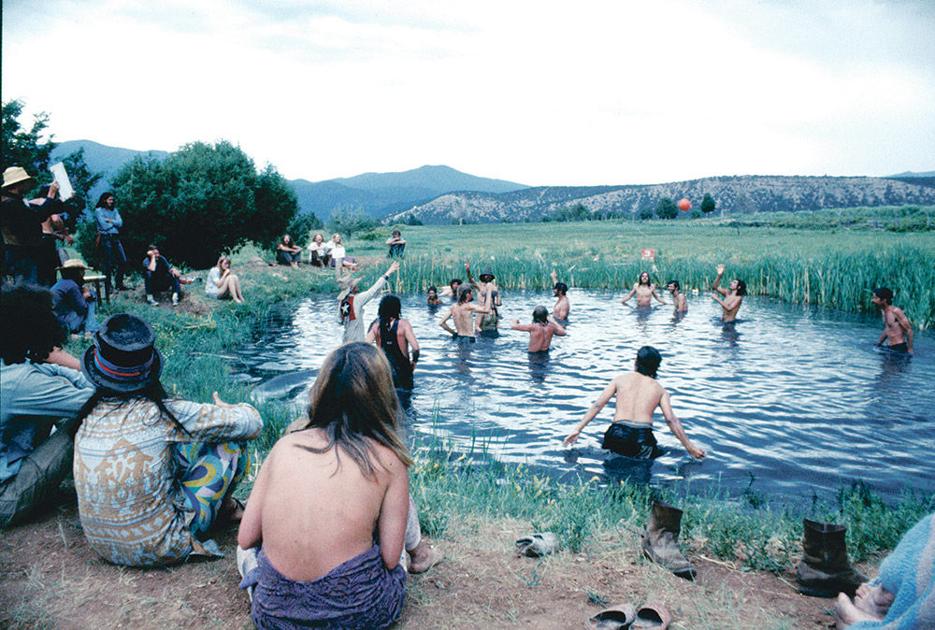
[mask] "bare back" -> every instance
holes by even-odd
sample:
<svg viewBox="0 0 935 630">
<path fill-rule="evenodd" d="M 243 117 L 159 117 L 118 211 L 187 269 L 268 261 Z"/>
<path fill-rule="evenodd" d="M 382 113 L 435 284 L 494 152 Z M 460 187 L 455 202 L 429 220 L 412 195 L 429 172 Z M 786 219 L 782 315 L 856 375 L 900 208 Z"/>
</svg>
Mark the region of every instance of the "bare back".
<svg viewBox="0 0 935 630">
<path fill-rule="evenodd" d="M 884 332 L 890 345 L 895 346 L 904 343 L 906 340 L 904 329 L 900 321 L 905 320 L 905 316 L 902 310 L 897 307 L 890 306 L 882 311 L 882 316 Z"/>
<path fill-rule="evenodd" d="M 614 421 L 626 420 L 631 422 L 651 425 L 653 421 L 653 412 L 660 404 L 663 396 L 664 390 L 655 379 L 635 372 L 624 374 L 614 378 L 616 403 Z"/>
<path fill-rule="evenodd" d="M 265 478 L 260 508 L 263 552 L 278 571 L 292 580 L 313 580 L 325 575 L 335 567 L 372 547 L 383 504 L 394 476 L 406 474 L 406 469 L 393 452 L 383 446 L 373 445 L 381 466 L 376 466 L 375 479 L 366 478 L 356 463 L 344 452 L 340 451 L 340 466 L 336 467 L 336 448 L 320 454 L 304 450 L 300 445 L 322 448 L 326 443 L 322 433 L 316 430 L 304 430 L 286 436 L 277 443 L 264 466 Z"/>
</svg>

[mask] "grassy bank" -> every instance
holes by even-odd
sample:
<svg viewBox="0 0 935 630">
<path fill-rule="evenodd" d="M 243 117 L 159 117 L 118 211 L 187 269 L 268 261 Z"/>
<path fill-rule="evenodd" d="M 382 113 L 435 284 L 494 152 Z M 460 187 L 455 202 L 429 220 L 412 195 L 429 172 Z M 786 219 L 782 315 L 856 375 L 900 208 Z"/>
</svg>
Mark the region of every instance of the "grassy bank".
<svg viewBox="0 0 935 630">
<path fill-rule="evenodd" d="M 471 466 L 464 455 L 427 437 L 415 446 L 417 457 L 412 472 L 412 489 L 421 510 L 424 528 L 429 535 L 444 538 L 454 522 L 468 519 L 493 520 L 512 517 L 528 524 L 530 530 L 554 530 L 569 550 L 587 550 L 615 531 L 637 531 L 644 523 L 653 490 L 631 484 L 604 486 L 593 480 L 564 484 L 521 467 L 499 465 Z M 216 389 L 228 401 L 249 400 L 248 387 L 230 380 L 228 366 L 232 351 L 288 319 L 297 301 L 315 291 L 335 292 L 334 274 L 307 268 L 296 270 L 248 262 L 249 254 L 235 258 L 235 270 L 242 275 L 247 306 L 203 299 L 200 284 L 178 309 L 167 306 L 153 308 L 142 302 L 141 292 L 119 295 L 106 312 L 130 311 L 150 321 L 158 333 L 158 345 L 165 358 L 164 383 L 173 394 L 205 402 Z M 935 509 L 935 497 L 906 496 L 888 505 L 863 487 L 842 490 L 836 501 L 817 501 L 808 506 L 775 505 L 756 493 L 733 499 L 719 496 L 660 496 L 685 507 L 685 540 L 693 551 L 750 568 L 780 571 L 789 568 L 800 552 L 801 518 L 808 517 L 847 524 L 851 552 L 857 559 L 869 559 L 892 547 L 903 533 L 924 514 Z M 263 434 L 255 444 L 260 455 L 268 451 L 286 425 L 293 420 L 294 410 L 281 402 L 265 401 L 257 405 L 266 422 Z M 382 272 L 384 260 L 370 260 L 366 276 Z M 244 496 L 249 490 L 249 482 L 241 489 Z"/>
<path fill-rule="evenodd" d="M 443 286 L 452 277 L 464 277 L 463 263 L 470 262 L 476 270 L 490 267 L 504 288 L 550 288 L 549 272 L 554 268 L 569 286 L 625 290 L 634 283 L 640 271 L 649 269 L 657 283 L 676 277 L 685 288 L 706 289 L 714 279 L 716 263 L 726 263 L 728 276 L 744 278 L 751 294 L 776 297 L 792 303 L 813 304 L 854 312 L 872 311 L 870 288 L 890 285 L 896 292 L 896 301 L 919 329 L 935 325 L 935 232 L 898 233 L 886 230 L 829 228 L 813 217 L 813 229 L 782 227 L 781 222 L 765 227 L 715 220 L 668 222 L 615 221 L 566 223 L 403 227 L 408 253 L 397 287 L 405 291 L 425 291 L 429 285 Z M 389 227 L 351 239 L 349 247 L 353 254 L 383 256 Z M 640 259 L 643 248 L 655 249 L 655 263 Z"/>
</svg>

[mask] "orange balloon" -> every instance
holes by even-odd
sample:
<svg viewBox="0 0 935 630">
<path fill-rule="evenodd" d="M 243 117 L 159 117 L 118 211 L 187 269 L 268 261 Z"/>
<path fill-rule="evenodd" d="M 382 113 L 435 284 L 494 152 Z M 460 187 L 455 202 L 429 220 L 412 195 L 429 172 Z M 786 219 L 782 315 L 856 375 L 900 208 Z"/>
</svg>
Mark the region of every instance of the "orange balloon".
<svg viewBox="0 0 935 630">
<path fill-rule="evenodd" d="M 683 198 L 678 201 L 677 205 L 680 210 L 684 212 L 691 210 L 692 206 L 691 202 L 687 198 Z"/>
</svg>

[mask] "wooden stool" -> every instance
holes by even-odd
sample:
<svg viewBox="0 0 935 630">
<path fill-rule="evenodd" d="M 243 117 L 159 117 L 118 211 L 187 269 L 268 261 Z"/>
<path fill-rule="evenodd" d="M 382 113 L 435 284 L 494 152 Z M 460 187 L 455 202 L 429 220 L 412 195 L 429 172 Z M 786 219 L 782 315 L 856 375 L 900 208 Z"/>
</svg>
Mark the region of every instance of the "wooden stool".
<svg viewBox="0 0 935 630">
<path fill-rule="evenodd" d="M 105 275 L 102 274 L 89 269 L 85 273 L 84 278 L 85 282 L 92 282 L 94 283 L 98 304 L 102 303 L 102 298 L 103 296 L 108 304 L 110 301 L 110 297 L 109 293 L 102 292 L 102 287 L 101 282 L 105 279 Z"/>
</svg>

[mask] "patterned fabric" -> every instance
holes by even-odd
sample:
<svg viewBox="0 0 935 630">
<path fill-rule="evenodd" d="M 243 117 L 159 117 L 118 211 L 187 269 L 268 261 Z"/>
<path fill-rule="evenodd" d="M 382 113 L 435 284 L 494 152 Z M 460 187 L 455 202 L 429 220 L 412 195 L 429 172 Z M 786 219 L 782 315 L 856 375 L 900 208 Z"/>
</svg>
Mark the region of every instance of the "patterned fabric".
<svg viewBox="0 0 935 630">
<path fill-rule="evenodd" d="M 406 572 L 400 564 L 390 572 L 385 568 L 378 545 L 374 545 L 367 551 L 338 566 L 321 578 L 310 582 L 293 581 L 280 574 L 260 550 L 258 557 L 258 567 L 244 578 L 240 588 L 255 586 L 252 609 L 252 619 L 259 629 L 282 629 L 303 627 L 343 629 L 353 628 L 380 629 L 390 627 L 400 616 L 405 597 Z"/>
<path fill-rule="evenodd" d="M 195 514 L 189 526 L 190 531 L 199 539 L 203 538 L 214 522 L 223 500 L 231 488 L 237 485 L 245 473 L 249 472 L 252 466 L 252 460 L 247 449 L 234 442 L 217 444 L 192 442 L 175 444 L 175 457 L 180 468 L 186 471 L 182 477 L 180 489 L 185 499 L 188 510 Z"/>
<path fill-rule="evenodd" d="M 101 556 L 113 563 L 134 566 L 157 566 L 185 560 L 190 554 L 221 555 L 213 541 L 198 541 L 190 527 L 199 517 L 200 500 L 216 493 L 218 485 L 232 487 L 244 457 L 229 445 L 218 443 L 253 439 L 262 429 L 262 421 L 255 408 L 244 404 L 226 407 L 182 401 L 167 401 L 167 406 L 189 433 L 178 431 L 150 400 L 136 399 L 122 405 L 117 400 L 103 400 L 84 421 L 75 439 L 74 475 L 81 523 L 89 543 Z M 175 448 L 194 442 L 213 444 L 213 453 L 201 453 L 202 443 L 190 450 Z M 189 491 L 196 501 L 190 501 L 183 487 L 182 480 L 190 481 Z M 181 467 L 179 458 L 183 456 L 193 466 Z M 206 514 L 194 527 L 203 527 Z"/>
</svg>

